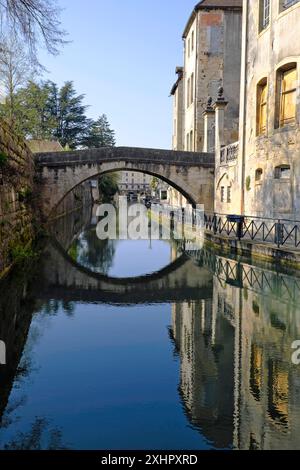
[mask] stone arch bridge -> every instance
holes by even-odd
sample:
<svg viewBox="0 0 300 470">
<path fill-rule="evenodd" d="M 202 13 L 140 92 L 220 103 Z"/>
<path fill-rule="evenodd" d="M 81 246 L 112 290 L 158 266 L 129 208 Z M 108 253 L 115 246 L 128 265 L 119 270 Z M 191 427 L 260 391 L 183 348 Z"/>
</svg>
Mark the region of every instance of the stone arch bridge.
<svg viewBox="0 0 300 470">
<path fill-rule="evenodd" d="M 47 262 L 43 267 L 43 274 L 42 279 L 47 279 L 47 283 L 39 284 L 38 289 L 42 300 L 50 300 L 54 298 L 66 302 L 81 301 L 87 303 L 92 302 L 123 305 L 131 305 L 148 303 L 183 302 L 189 300 L 199 300 L 211 298 L 212 294 L 212 275 L 206 270 L 195 264 L 193 260 L 184 254 L 156 273 L 128 278 L 116 278 L 91 271 L 73 260 L 59 243 L 53 239 L 46 248 L 45 255 Z"/>
<path fill-rule="evenodd" d="M 214 182 L 214 154 L 138 148 L 118 147 L 86 150 L 37 154 L 35 162 L 41 186 L 40 190 L 43 212 L 47 219 L 64 198 L 76 187 L 85 181 L 95 178 L 100 175 L 114 171 L 138 171 L 155 176 L 165 181 L 179 191 L 193 204 L 204 204 L 206 210 L 213 210 Z"/>
</svg>

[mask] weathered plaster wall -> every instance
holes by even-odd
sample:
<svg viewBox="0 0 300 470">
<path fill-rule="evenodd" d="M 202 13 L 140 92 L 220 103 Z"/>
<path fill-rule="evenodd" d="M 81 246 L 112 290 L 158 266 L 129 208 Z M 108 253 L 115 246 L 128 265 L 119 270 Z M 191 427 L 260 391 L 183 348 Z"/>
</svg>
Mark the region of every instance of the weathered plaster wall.
<svg viewBox="0 0 300 470">
<path fill-rule="evenodd" d="M 196 150 L 202 151 L 204 142 L 204 124 L 203 113 L 209 96 L 216 100 L 218 88 L 223 84 L 225 91 L 225 96 L 229 103 L 225 116 L 225 145 L 234 142 L 238 139 L 239 115 L 240 77 L 241 61 L 241 47 L 242 15 L 241 10 L 223 10 L 204 11 L 200 10 L 198 13 L 197 24 L 197 48 L 198 52 L 195 67 L 196 77 Z"/>
<path fill-rule="evenodd" d="M 249 214 L 283 218 L 300 218 L 300 131 L 299 127 L 300 119 L 300 89 L 299 85 L 300 69 L 300 50 L 299 35 L 300 13 L 300 2 L 280 13 L 278 0 L 271 0 L 271 15 L 269 27 L 259 33 L 259 0 L 249 2 L 249 13 L 248 18 L 244 18 L 244 29 L 248 20 L 247 82 L 246 87 L 246 96 L 244 128 L 245 136 L 245 177 L 251 180 L 250 189 L 245 189 L 245 212 Z M 275 128 L 276 72 L 281 66 L 295 61 L 298 69 L 297 98 L 298 107 L 295 124 L 282 128 Z M 256 102 L 257 85 L 263 77 L 268 79 L 267 133 L 263 136 L 256 136 L 257 115 Z M 275 179 L 275 167 L 281 165 L 291 165 L 291 178 L 281 180 Z M 255 171 L 260 168 L 264 171 L 260 182 L 255 182 Z"/>
</svg>

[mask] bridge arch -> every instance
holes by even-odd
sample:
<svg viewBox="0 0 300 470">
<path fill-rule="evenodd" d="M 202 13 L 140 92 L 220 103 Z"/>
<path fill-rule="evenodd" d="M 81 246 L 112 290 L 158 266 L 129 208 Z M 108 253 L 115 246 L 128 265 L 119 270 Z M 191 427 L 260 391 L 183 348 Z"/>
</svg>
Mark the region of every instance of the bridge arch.
<svg viewBox="0 0 300 470">
<path fill-rule="evenodd" d="M 82 184 L 87 181 L 99 178 L 99 177 L 113 172 L 126 171 L 142 173 L 147 174 L 151 176 L 156 177 L 165 182 L 170 186 L 171 186 L 182 194 L 188 201 L 191 205 L 196 206 L 195 195 L 190 192 L 187 192 L 179 186 L 179 182 L 175 182 L 170 180 L 166 177 L 162 175 L 152 172 L 148 170 L 142 170 L 138 168 L 130 166 L 130 168 L 123 165 L 119 167 L 111 170 L 106 170 L 91 176 L 85 179 L 70 189 L 69 189 L 67 193 L 63 195 L 62 199 L 57 202 L 53 208 L 51 212 L 55 212 L 55 210 L 63 201 L 74 189 Z"/>
<path fill-rule="evenodd" d="M 210 154 L 201 154 L 190 152 L 179 152 L 164 150 L 144 149 L 120 147 L 66 152 L 60 152 L 41 154 L 36 155 L 36 164 L 40 179 L 43 212 L 46 218 L 50 217 L 54 210 L 65 197 L 76 187 L 86 181 L 110 172 L 121 171 L 136 171 L 156 176 L 172 186 L 185 196 L 193 204 L 203 204 L 207 210 L 213 210 L 214 180 L 214 156 Z"/>
<path fill-rule="evenodd" d="M 183 253 L 175 260 L 160 270 L 152 274 L 126 278 L 117 278 L 94 272 L 80 265 L 69 256 L 57 240 L 52 239 L 45 250 L 47 262 L 44 267 L 44 274 L 43 279 L 47 279 L 47 283 L 39 287 L 42 297 L 52 298 L 55 291 L 55 297 L 64 301 L 84 300 L 88 302 L 102 302 L 112 304 L 127 305 L 143 303 L 160 303 L 176 301 L 184 301 L 188 298 L 195 299 L 211 298 L 212 286 L 212 275 L 205 269 L 200 268 L 192 259 Z"/>
</svg>

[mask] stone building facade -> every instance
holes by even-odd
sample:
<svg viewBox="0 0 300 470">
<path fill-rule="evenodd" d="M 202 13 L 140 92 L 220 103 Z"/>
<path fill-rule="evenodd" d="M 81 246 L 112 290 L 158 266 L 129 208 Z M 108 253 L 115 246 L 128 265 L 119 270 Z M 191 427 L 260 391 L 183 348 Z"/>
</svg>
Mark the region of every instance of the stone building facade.
<svg viewBox="0 0 300 470">
<path fill-rule="evenodd" d="M 219 87 L 226 83 L 226 95 L 229 102 L 225 119 L 225 144 L 238 139 L 238 131 L 241 47 L 242 15 L 242 0 L 236 0 L 203 0 L 195 6 L 183 33 L 184 49 L 184 68 L 177 67 L 178 79 L 170 93 L 174 97 L 173 136 L 173 149 L 191 151 L 204 151 L 204 119 L 203 114 L 209 95 L 215 99 Z M 209 151 L 215 146 L 212 138 Z"/>
<path fill-rule="evenodd" d="M 240 151 L 239 155 L 241 167 L 242 193 L 241 210 L 247 214 L 300 220 L 300 163 L 299 159 L 300 147 L 300 89 L 299 85 L 300 67 L 300 45 L 299 41 L 300 15 L 300 2 L 293 0 L 257 0 L 249 2 L 244 1 L 243 33 L 244 39 L 243 53 L 244 97 L 241 104 L 240 133 Z"/>
<path fill-rule="evenodd" d="M 119 176 L 119 181 L 118 185 L 121 192 L 137 192 L 141 193 L 150 191 L 150 185 L 153 177 L 151 175 L 144 173 L 132 171 L 122 171 L 118 172 Z"/>
<path fill-rule="evenodd" d="M 300 149 L 300 105 L 299 79 L 300 69 L 300 42 L 294 39 L 299 36 L 300 14 L 300 2 L 296 0 L 243 0 L 243 11 L 242 54 L 239 142 L 224 148 L 225 142 L 221 142 L 221 147 L 216 152 L 215 212 L 223 213 L 240 213 L 250 216 L 300 220 L 300 165 L 298 156 Z M 227 110 L 223 109 L 222 114 L 226 115 Z M 226 83 L 224 83 L 225 92 L 226 96 Z"/>
</svg>

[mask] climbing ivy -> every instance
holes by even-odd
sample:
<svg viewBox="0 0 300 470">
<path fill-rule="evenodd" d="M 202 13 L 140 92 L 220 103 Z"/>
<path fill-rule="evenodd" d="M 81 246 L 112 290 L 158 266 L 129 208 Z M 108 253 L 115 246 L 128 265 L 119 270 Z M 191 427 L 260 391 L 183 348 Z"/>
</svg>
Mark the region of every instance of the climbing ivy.
<svg viewBox="0 0 300 470">
<path fill-rule="evenodd" d="M 247 176 L 246 181 L 246 190 L 249 191 L 250 191 L 251 187 L 251 177 L 249 176 Z"/>
<path fill-rule="evenodd" d="M 8 159 L 7 155 L 2 152 L 0 152 L 0 167 L 2 167 L 6 164 Z"/>
</svg>

